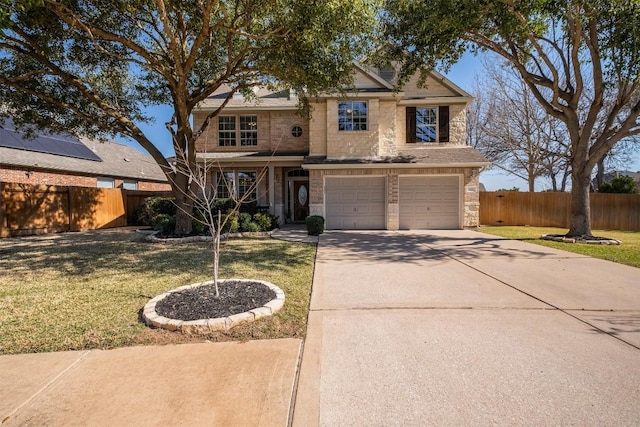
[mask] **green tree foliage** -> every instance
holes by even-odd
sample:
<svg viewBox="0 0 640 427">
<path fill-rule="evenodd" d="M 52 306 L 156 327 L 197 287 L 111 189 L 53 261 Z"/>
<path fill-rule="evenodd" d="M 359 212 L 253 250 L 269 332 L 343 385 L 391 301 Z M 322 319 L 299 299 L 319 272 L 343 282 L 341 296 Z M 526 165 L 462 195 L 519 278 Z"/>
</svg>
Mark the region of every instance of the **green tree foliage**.
<svg viewBox="0 0 640 427">
<path fill-rule="evenodd" d="M 446 68 L 457 61 L 465 51 L 488 50 L 504 58 L 522 77 L 534 97 L 549 115 L 564 123 L 569 135 L 572 190 L 572 219 L 569 232 L 570 236 L 591 235 L 589 188 L 594 166 L 620 141 L 640 134 L 640 77 L 640 0 L 581 0 L 567 1 L 459 0 L 437 1 L 387 0 L 384 14 L 385 32 L 390 44 L 380 52 L 384 60 L 397 60 L 403 65 L 400 77 L 404 80 L 417 71 L 439 67 Z"/>
<path fill-rule="evenodd" d="M 0 30 L 0 118 L 11 116 L 17 125 L 33 124 L 40 129 L 102 137 L 121 135 L 132 138 L 148 151 L 169 177 L 179 209 L 176 232 L 189 233 L 192 204 L 189 171 L 195 170 L 195 142 L 219 110 L 213 112 L 199 129 L 193 128 L 189 117 L 196 105 L 224 85 L 230 89 L 229 97 L 238 92 L 250 96 L 255 85 L 294 89 L 302 96 L 301 107 L 308 106 L 307 98 L 325 90 L 338 88 L 350 81 L 352 61 L 371 48 L 369 33 L 374 27 L 376 8 L 373 0 L 287 0 L 105 0 L 86 1 L 64 0 L 18 0 L 5 5 L 4 0 Z M 169 164 L 153 141 L 145 134 L 139 124 L 153 120 L 144 113 L 152 105 L 171 105 L 174 117 L 166 125 L 176 153 L 187 153 L 178 157 L 175 167 Z"/>
<path fill-rule="evenodd" d="M 598 188 L 598 192 L 603 193 L 637 194 L 638 192 L 638 185 L 636 181 L 631 177 L 627 176 L 614 176 L 610 182 L 605 182 Z"/>
</svg>

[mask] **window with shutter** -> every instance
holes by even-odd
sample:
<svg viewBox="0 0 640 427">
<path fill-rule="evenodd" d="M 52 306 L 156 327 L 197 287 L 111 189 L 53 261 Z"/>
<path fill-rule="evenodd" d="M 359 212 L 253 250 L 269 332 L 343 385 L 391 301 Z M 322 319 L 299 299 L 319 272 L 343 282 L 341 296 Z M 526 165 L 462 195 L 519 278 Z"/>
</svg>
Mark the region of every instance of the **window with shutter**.
<svg viewBox="0 0 640 427">
<path fill-rule="evenodd" d="M 449 128 L 449 106 L 441 106 L 437 107 L 406 107 L 406 143 L 416 143 L 449 142 L 450 135 Z"/>
<path fill-rule="evenodd" d="M 440 106 L 438 113 L 439 117 L 438 118 L 438 124 L 439 142 L 443 143 L 444 142 L 449 142 L 449 106 Z"/>
<path fill-rule="evenodd" d="M 406 143 L 416 143 L 416 107 L 406 107 Z"/>
</svg>

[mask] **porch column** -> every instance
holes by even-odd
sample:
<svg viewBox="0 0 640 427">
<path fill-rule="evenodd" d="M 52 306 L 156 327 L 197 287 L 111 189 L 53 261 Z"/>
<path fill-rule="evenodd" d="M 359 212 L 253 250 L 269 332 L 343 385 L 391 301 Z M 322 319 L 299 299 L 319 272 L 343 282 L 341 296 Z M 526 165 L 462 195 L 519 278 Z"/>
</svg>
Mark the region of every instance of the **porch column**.
<svg viewBox="0 0 640 427">
<path fill-rule="evenodd" d="M 275 169 L 273 165 L 269 163 L 268 168 L 268 184 L 269 206 L 269 214 L 276 215 L 275 208 Z"/>
</svg>

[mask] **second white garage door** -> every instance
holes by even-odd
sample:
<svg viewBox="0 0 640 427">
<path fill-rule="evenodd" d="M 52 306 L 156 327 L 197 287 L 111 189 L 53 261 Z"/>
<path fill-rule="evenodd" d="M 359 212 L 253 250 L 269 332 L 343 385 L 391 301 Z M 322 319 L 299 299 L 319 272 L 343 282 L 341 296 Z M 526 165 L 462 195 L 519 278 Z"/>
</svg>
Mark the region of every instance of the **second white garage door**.
<svg viewBox="0 0 640 427">
<path fill-rule="evenodd" d="M 399 184 L 399 213 L 400 229 L 460 229 L 460 192 L 459 177 L 453 176 L 435 177 L 437 176 L 421 177 L 410 176 L 412 177 L 400 177 Z"/>
<path fill-rule="evenodd" d="M 326 229 L 386 229 L 385 203 L 386 183 L 385 177 L 326 177 L 325 185 Z"/>
</svg>

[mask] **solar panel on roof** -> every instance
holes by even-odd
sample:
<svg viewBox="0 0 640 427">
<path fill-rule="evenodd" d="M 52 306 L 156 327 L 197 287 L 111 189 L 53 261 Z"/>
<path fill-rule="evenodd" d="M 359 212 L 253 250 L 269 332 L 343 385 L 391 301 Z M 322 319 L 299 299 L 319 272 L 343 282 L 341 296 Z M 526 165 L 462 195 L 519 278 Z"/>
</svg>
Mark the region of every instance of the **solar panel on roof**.
<svg viewBox="0 0 640 427">
<path fill-rule="evenodd" d="M 49 154 L 101 162 L 103 160 L 99 157 L 76 137 L 64 135 L 37 134 L 32 137 L 26 137 L 25 134 L 14 129 L 13 125 L 10 121 L 6 121 L 3 125 L 0 125 L 0 147 L 12 148 L 22 150 Z"/>
</svg>

